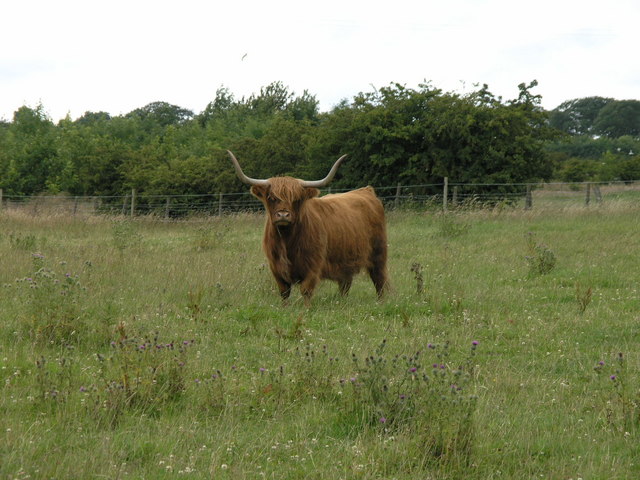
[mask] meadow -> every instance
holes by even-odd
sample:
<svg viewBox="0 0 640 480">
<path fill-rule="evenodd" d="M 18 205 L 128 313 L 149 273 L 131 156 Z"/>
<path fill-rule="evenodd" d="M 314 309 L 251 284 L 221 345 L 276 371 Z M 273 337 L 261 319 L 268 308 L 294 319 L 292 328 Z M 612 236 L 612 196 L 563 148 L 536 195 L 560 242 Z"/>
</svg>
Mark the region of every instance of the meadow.
<svg viewBox="0 0 640 480">
<path fill-rule="evenodd" d="M 639 477 L 640 393 L 640 205 L 634 199 L 589 206 L 439 212 L 389 212 L 388 217 L 391 293 L 380 303 L 367 276 L 358 276 L 348 297 L 339 297 L 336 284 L 324 281 L 307 309 L 296 290 L 288 307 L 282 307 L 260 248 L 263 215 L 247 214 L 168 221 L 151 217 L 35 216 L 8 211 L 0 212 L 0 477 L 9 479 L 90 478 L 456 479 L 541 478 L 630 479 Z"/>
</svg>

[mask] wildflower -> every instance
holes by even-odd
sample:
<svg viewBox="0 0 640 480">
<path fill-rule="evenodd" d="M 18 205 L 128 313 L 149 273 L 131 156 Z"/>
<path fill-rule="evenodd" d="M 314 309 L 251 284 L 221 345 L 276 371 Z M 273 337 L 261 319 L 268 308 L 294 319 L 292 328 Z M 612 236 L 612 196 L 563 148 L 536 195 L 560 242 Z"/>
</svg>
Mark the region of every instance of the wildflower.
<svg viewBox="0 0 640 480">
<path fill-rule="evenodd" d="M 266 371 L 266 368 L 262 367 L 261 366 L 259 370 L 262 374 L 263 373 Z"/>
<path fill-rule="evenodd" d="M 617 375 L 611 375 L 610 378 L 612 381 L 615 381 L 617 377 L 615 376 Z"/>
<path fill-rule="evenodd" d="M 598 365 L 603 366 L 605 365 L 605 362 L 603 361 L 599 361 Z"/>
<path fill-rule="evenodd" d="M 384 423 L 382 424 L 386 423 L 387 419 L 385 417 L 381 417 L 380 419 L 380 423 Z"/>
<path fill-rule="evenodd" d="M 409 370 L 409 372 L 414 373 L 417 371 L 417 367 L 411 367 Z"/>
</svg>

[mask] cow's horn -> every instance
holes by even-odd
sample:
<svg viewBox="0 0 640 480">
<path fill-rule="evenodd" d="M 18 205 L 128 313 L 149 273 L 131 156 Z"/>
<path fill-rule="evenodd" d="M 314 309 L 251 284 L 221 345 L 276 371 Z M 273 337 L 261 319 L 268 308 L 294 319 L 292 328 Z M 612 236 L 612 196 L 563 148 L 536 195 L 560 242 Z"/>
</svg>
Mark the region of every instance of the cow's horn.
<svg viewBox="0 0 640 480">
<path fill-rule="evenodd" d="M 265 186 L 269 184 L 268 180 L 264 179 L 254 179 L 246 176 L 242 170 L 238 161 L 234 155 L 231 151 L 227 150 L 228 153 L 233 163 L 236 173 L 238 177 L 243 183 L 251 185 L 258 185 Z"/>
<path fill-rule="evenodd" d="M 302 187 L 311 187 L 320 188 L 325 186 L 332 180 L 336 173 L 338 168 L 343 161 L 348 155 L 343 155 L 337 160 L 331 169 L 328 174 L 324 179 L 315 181 L 301 181 Z"/>
</svg>

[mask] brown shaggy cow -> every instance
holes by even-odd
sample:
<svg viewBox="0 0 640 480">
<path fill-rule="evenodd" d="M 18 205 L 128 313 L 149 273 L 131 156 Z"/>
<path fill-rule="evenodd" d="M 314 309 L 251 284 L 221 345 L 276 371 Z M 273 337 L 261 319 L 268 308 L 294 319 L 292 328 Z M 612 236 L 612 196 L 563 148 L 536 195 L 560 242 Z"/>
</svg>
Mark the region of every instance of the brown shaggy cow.
<svg viewBox="0 0 640 480">
<path fill-rule="evenodd" d="M 307 181 L 285 176 L 262 179 L 252 179 L 245 175 L 234 155 L 228 151 L 238 176 L 243 182 L 252 185 L 250 192 L 264 204 L 267 215 L 263 240 L 263 248 L 280 291 L 283 302 L 287 302 L 293 284 L 298 284 L 307 307 L 318 283 L 322 278 L 337 281 L 341 295 L 346 295 L 350 289 L 354 275 L 366 268 L 380 298 L 387 287 L 387 242 L 384 209 L 371 186 L 340 194 L 331 194 L 320 197 L 318 188 L 325 186 L 332 180 L 345 155 L 338 159 L 326 177 L 318 181 Z"/>
</svg>

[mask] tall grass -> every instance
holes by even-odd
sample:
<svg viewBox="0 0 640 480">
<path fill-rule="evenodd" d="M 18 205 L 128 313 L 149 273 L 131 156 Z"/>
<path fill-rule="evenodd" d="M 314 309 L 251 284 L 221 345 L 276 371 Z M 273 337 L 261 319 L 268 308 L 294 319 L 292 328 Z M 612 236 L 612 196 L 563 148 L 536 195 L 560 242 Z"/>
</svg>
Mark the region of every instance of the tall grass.
<svg viewBox="0 0 640 480">
<path fill-rule="evenodd" d="M 36 217 L 3 213 L 0 222 L 0 478 L 263 478 L 479 478 L 636 478 L 640 473 L 638 458 L 640 361 L 637 325 L 640 318 L 638 207 L 619 204 L 590 208 L 450 212 L 448 217 L 429 213 L 392 212 L 388 218 L 392 294 L 377 303 L 374 288 L 365 276 L 357 278 L 347 299 L 339 296 L 335 284 L 324 282 L 307 310 L 296 293 L 290 307 L 283 308 L 259 245 L 263 219 L 257 215 L 166 222 L 147 217 L 132 220 L 91 217 Z M 553 253 L 553 268 L 533 274 L 531 270 L 549 259 Z"/>
</svg>

